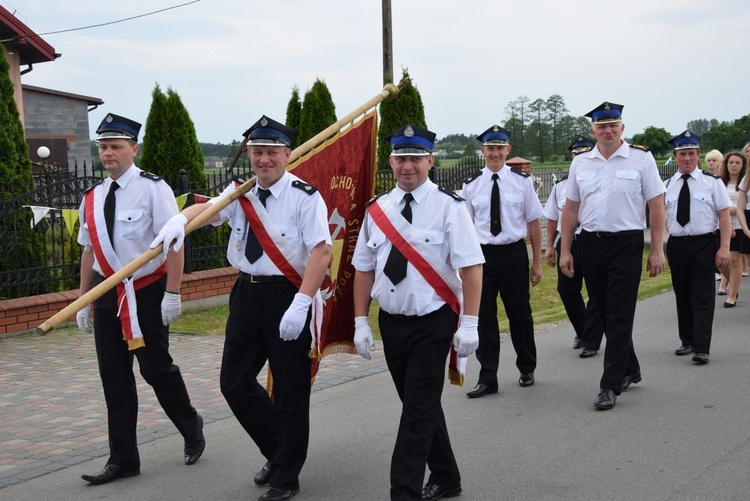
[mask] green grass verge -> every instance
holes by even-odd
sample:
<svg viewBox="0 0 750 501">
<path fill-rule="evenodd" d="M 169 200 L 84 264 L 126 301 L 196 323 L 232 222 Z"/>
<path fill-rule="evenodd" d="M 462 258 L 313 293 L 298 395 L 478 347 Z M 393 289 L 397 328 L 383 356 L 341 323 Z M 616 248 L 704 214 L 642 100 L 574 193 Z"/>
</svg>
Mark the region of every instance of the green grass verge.
<svg viewBox="0 0 750 501">
<path fill-rule="evenodd" d="M 553 324 L 568 320 L 566 314 L 557 292 L 557 274 L 556 269 L 543 264 L 543 277 L 540 284 L 531 289 L 531 305 L 535 325 Z M 171 324 L 171 331 L 211 335 L 223 334 L 228 313 L 228 305 L 222 305 L 200 311 L 186 312 L 177 320 Z M 639 292 L 639 300 L 655 296 L 672 290 L 671 275 L 668 265 L 664 272 L 655 278 L 650 278 L 646 269 L 648 249 L 644 255 L 643 272 Z M 377 321 L 378 306 L 374 302 L 369 314 L 370 324 L 376 338 L 380 339 Z M 502 303 L 498 297 L 498 315 L 501 332 L 509 332 L 508 322 Z"/>
</svg>

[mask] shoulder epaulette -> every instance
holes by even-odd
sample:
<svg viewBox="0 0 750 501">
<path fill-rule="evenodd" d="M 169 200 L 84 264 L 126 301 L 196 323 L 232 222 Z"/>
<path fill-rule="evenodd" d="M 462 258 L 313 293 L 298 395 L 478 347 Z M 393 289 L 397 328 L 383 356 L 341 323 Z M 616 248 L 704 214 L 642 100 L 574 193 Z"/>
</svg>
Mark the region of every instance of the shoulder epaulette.
<svg viewBox="0 0 750 501">
<path fill-rule="evenodd" d="M 475 180 L 476 179 L 481 176 L 482 171 L 481 170 L 474 173 L 468 177 L 464 180 L 464 183 L 467 184 Z"/>
<path fill-rule="evenodd" d="M 452 197 L 454 200 L 459 201 L 464 201 L 464 199 L 453 191 L 449 189 L 442 186 L 438 186 L 439 191 L 448 195 Z"/>
<path fill-rule="evenodd" d="M 372 198 L 367 202 L 366 201 L 365 207 L 369 206 L 372 203 L 382 196 L 386 194 L 391 192 L 394 189 L 392 188 L 388 190 L 375 196 Z"/>
<path fill-rule="evenodd" d="M 96 187 L 103 183 L 104 179 L 102 179 L 95 183 L 90 187 L 83 192 L 85 194 L 92 190 Z"/>
<path fill-rule="evenodd" d="M 590 147 L 584 147 L 577 149 L 577 154 L 579 154 L 587 152 L 592 150 L 594 148 Z"/>
<path fill-rule="evenodd" d="M 564 174 L 563 176 L 555 181 L 555 184 L 559 183 L 568 179 L 568 174 Z"/>
<path fill-rule="evenodd" d="M 292 182 L 292 186 L 303 191 L 309 195 L 311 195 L 318 191 L 317 190 L 317 189 L 311 185 L 299 180 L 295 180 Z"/>
<path fill-rule="evenodd" d="M 526 173 L 516 168 L 512 168 L 509 170 L 514 173 L 520 175 L 524 177 L 530 177 L 530 173 Z"/>
<path fill-rule="evenodd" d="M 702 171 L 702 172 L 704 175 L 712 177 L 717 179 L 721 179 L 722 178 L 718 175 L 711 173 L 707 171 Z"/>
<path fill-rule="evenodd" d="M 149 172 L 145 171 L 140 171 L 140 176 L 153 181 L 159 181 L 163 179 L 161 177 Z"/>
<path fill-rule="evenodd" d="M 232 177 L 232 181 L 235 183 L 240 184 L 244 184 L 246 180 L 243 178 L 239 176 L 236 175 Z"/>
<path fill-rule="evenodd" d="M 634 148 L 639 149 L 643 151 L 648 152 L 650 151 L 648 147 L 641 145 L 630 144 L 629 146 L 632 148 Z"/>
</svg>

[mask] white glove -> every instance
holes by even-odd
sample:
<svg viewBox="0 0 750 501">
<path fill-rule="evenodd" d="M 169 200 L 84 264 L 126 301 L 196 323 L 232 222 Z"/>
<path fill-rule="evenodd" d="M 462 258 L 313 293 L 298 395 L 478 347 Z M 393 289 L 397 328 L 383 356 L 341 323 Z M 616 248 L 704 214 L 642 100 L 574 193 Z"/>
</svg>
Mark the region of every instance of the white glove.
<svg viewBox="0 0 750 501">
<path fill-rule="evenodd" d="M 460 322 L 459 327 L 455 334 L 453 345 L 456 350 L 459 357 L 465 358 L 475 352 L 479 345 L 478 322 L 478 316 L 468 315 L 462 315 Z"/>
<path fill-rule="evenodd" d="M 167 326 L 181 315 L 181 294 L 170 292 L 165 292 L 161 305 L 162 319 L 163 325 Z"/>
<path fill-rule="evenodd" d="M 297 339 L 300 335 L 305 325 L 312 301 L 311 297 L 303 293 L 296 293 L 293 301 L 281 319 L 279 327 L 280 338 L 285 341 L 292 341 Z"/>
<path fill-rule="evenodd" d="M 185 236 L 185 227 L 188 221 L 186 217 L 180 213 L 178 213 L 167 221 L 167 222 L 162 228 L 157 236 L 152 242 L 149 247 L 153 249 L 163 242 L 164 244 L 162 253 L 165 258 L 169 250 L 169 247 L 173 240 L 176 240 L 173 249 L 175 252 L 179 250 L 183 244 Z"/>
<path fill-rule="evenodd" d="M 369 346 L 370 351 L 374 351 L 376 347 L 374 341 L 373 335 L 368 321 L 368 317 L 364 316 L 359 316 L 354 319 L 355 323 L 354 344 L 358 354 L 367 360 L 371 360 L 371 355 L 367 349 Z"/>
<path fill-rule="evenodd" d="M 86 307 L 79 311 L 76 316 L 76 319 L 79 330 L 85 333 L 93 334 L 93 327 L 90 320 L 90 307 L 86 305 Z"/>
</svg>

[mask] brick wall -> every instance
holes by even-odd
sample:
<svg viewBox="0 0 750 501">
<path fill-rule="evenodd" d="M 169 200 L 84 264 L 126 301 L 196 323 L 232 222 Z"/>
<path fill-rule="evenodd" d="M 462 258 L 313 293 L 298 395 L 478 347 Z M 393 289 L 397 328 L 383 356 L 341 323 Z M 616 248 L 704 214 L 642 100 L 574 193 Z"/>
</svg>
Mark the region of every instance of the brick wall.
<svg viewBox="0 0 750 501">
<path fill-rule="evenodd" d="M 0 337 L 22 333 L 34 329 L 78 298 L 78 290 L 0 301 Z M 201 271 L 184 275 L 181 288 L 181 292 L 183 303 L 183 310 L 190 309 L 191 303 L 199 303 L 203 300 L 229 293 L 238 276 L 237 269 L 229 267 L 220 269 Z M 69 320 L 75 323 L 75 312 Z"/>
</svg>

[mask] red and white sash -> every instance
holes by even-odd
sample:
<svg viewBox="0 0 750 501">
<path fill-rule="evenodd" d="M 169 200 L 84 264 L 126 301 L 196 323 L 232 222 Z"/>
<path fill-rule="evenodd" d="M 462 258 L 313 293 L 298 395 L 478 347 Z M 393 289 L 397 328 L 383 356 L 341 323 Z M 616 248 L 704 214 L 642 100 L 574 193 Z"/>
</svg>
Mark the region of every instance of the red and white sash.
<svg viewBox="0 0 750 501">
<path fill-rule="evenodd" d="M 404 256 L 407 260 L 423 277 L 433 288 L 438 295 L 445 301 L 460 319 L 463 307 L 462 283 L 456 272 L 441 257 L 431 245 L 425 242 L 419 231 L 402 216 L 387 196 L 381 196 L 368 206 L 367 210 L 372 219 L 389 240 Z M 449 379 L 452 384 L 463 385 L 467 359 L 458 357 L 454 347 L 452 345 L 449 363 Z"/>
<path fill-rule="evenodd" d="M 298 290 L 301 286 L 305 268 L 303 258 L 299 256 L 282 235 L 261 202 L 254 194 L 250 193 L 250 196 L 239 197 L 239 201 L 248 222 L 263 250 L 274 264 Z M 311 350 L 311 357 L 317 357 L 320 350 L 321 332 L 323 313 L 323 299 L 319 289 L 313 297 L 312 308 L 312 320 L 309 325 L 312 336 Z"/>
<path fill-rule="evenodd" d="M 138 321 L 135 291 L 148 285 L 160 279 L 166 272 L 166 262 L 151 274 L 143 276 L 142 269 L 137 271 L 129 278 L 125 279 L 117 285 L 117 300 L 118 310 L 117 315 L 120 319 L 123 332 L 123 339 L 127 341 L 129 351 L 145 346 L 142 332 Z M 123 267 L 113 247 L 108 234 L 103 210 L 104 202 L 102 195 L 104 190 L 93 189 L 87 192 L 84 197 L 84 212 L 95 257 L 105 277 L 109 277 L 115 273 Z"/>
</svg>

